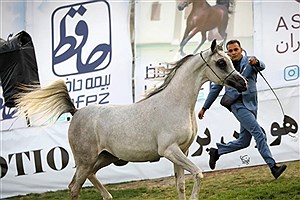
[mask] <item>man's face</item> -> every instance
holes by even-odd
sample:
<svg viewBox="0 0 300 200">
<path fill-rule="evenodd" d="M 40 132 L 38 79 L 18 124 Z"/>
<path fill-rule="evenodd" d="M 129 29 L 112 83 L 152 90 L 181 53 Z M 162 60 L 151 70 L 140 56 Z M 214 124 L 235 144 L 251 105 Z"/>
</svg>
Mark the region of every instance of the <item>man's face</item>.
<svg viewBox="0 0 300 200">
<path fill-rule="evenodd" d="M 232 43 L 234 44 L 230 44 L 226 46 L 227 50 L 227 53 L 229 57 L 230 57 L 232 61 L 239 60 L 241 59 L 243 55 L 242 54 L 242 48 L 237 44 L 239 43 Z"/>
</svg>

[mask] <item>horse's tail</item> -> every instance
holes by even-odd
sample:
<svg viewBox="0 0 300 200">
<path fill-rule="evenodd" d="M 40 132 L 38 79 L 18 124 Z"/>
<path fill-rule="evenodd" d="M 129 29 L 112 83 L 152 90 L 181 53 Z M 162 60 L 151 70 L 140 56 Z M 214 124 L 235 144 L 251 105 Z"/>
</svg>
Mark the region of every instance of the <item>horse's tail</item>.
<svg viewBox="0 0 300 200">
<path fill-rule="evenodd" d="M 31 117 L 37 114 L 42 114 L 38 118 L 38 120 L 43 119 L 51 119 L 52 117 L 56 117 L 53 123 L 57 121 L 60 116 L 64 113 L 70 112 L 73 116 L 77 110 L 74 105 L 69 95 L 67 87 L 63 80 L 57 80 L 48 86 L 41 89 L 39 86 L 28 86 L 24 85 L 19 88 L 24 92 L 18 93 L 20 94 L 15 95 L 16 101 L 16 106 L 20 113 L 24 113 L 26 116 Z"/>
<path fill-rule="evenodd" d="M 228 13 L 232 13 L 234 12 L 235 4 L 235 0 L 216 0 L 216 5 L 223 5 L 227 8 L 228 12 Z"/>
</svg>

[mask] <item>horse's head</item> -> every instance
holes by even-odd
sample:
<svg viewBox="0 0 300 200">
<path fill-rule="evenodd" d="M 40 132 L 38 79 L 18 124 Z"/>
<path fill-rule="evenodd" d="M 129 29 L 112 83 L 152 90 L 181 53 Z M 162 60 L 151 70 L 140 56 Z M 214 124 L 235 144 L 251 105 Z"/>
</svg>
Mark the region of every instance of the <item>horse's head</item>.
<svg viewBox="0 0 300 200">
<path fill-rule="evenodd" d="M 189 0 L 183 0 L 179 2 L 177 6 L 178 10 L 181 11 L 191 3 L 191 1 Z"/>
<path fill-rule="evenodd" d="M 203 56 L 201 52 L 200 55 L 205 63 L 207 68 L 206 70 L 206 74 L 209 80 L 217 84 L 224 85 L 232 87 L 236 89 L 240 92 L 248 90 L 247 89 L 247 82 L 245 78 L 237 71 L 235 69 L 229 56 L 224 52 L 222 47 L 223 45 L 222 43 L 218 45 L 216 44 L 216 40 L 214 40 L 211 45 L 210 52 L 211 53 L 205 54 L 208 56 L 204 57 Z"/>
</svg>

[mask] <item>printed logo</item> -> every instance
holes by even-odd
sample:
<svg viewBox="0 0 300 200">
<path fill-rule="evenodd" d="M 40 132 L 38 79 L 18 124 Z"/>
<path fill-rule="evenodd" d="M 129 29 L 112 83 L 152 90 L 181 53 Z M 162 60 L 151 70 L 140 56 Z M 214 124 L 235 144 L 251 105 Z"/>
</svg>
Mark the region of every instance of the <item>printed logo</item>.
<svg viewBox="0 0 300 200">
<path fill-rule="evenodd" d="M 250 157 L 247 155 L 242 155 L 244 156 L 240 156 L 240 158 L 242 162 L 242 164 L 249 165 L 250 163 Z"/>
<path fill-rule="evenodd" d="M 112 54 L 111 41 L 111 16 L 109 4 L 103 0 L 98 0 L 82 3 L 74 4 L 57 8 L 52 15 L 52 69 L 54 74 L 60 77 L 97 71 L 107 68 L 111 61 Z"/>
<path fill-rule="evenodd" d="M 0 122 L 8 119 L 11 119 L 16 117 L 15 115 L 17 111 L 17 109 L 13 108 L 9 108 L 5 106 L 5 103 L 3 98 L 1 96 L 0 98 Z"/>
<path fill-rule="evenodd" d="M 284 78 L 286 81 L 290 81 L 295 80 L 299 78 L 299 66 L 295 65 L 293 65 L 285 67 L 284 72 Z"/>
<path fill-rule="evenodd" d="M 5 106 L 5 101 L 3 96 L 1 94 L 0 96 L 0 123 L 2 123 L 1 121 L 8 120 L 6 119 L 11 119 L 16 117 L 15 115 L 17 111 L 17 109 L 13 108 L 9 108 Z M 0 80 L 0 87 L 2 87 L 2 83 Z M 1 129 L 2 131 L 2 126 Z"/>
</svg>

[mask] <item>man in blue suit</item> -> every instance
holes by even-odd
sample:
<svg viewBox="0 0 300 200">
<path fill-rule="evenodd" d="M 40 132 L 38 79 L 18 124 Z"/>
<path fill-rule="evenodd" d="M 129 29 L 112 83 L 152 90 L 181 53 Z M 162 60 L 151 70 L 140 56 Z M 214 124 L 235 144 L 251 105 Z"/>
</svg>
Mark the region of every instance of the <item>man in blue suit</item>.
<svg viewBox="0 0 300 200">
<path fill-rule="evenodd" d="M 225 87 L 225 93 L 221 100 L 221 104 L 231 111 L 240 123 L 240 133 L 239 138 L 226 144 L 217 143 L 217 148 L 210 148 L 209 153 L 210 157 L 209 162 L 210 169 L 215 169 L 216 162 L 219 158 L 222 155 L 248 147 L 250 144 L 252 137 L 255 139 L 259 153 L 270 168 L 273 176 L 276 179 L 283 173 L 287 166 L 285 165 L 277 166 L 268 146 L 266 141 L 266 137 L 257 121 L 257 87 L 256 89 L 257 75 L 258 71 L 264 70 L 265 66 L 263 62 L 255 58 L 256 57 L 243 56 L 240 42 L 237 40 L 231 40 L 226 44 L 227 52 L 233 63 L 236 70 L 240 72 L 248 81 L 248 89 L 240 94 L 236 89 L 229 87 Z M 211 88 L 210 92 L 203 106 L 198 115 L 199 119 L 203 119 L 205 111 L 210 108 L 213 102 L 215 101 L 223 87 L 224 86 L 215 84 Z"/>
</svg>

